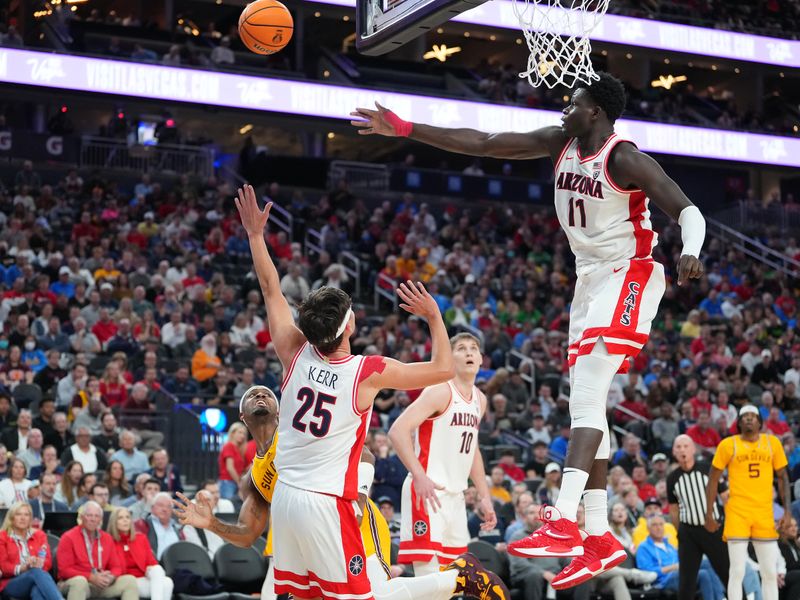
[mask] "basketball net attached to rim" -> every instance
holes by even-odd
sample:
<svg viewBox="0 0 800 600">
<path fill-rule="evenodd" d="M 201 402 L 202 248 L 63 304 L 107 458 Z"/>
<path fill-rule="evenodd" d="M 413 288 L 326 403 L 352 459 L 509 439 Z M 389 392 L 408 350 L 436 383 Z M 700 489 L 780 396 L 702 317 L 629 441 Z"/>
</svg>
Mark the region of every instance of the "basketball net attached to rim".
<svg viewBox="0 0 800 600">
<path fill-rule="evenodd" d="M 610 0 L 512 0 L 513 10 L 518 19 L 530 52 L 526 71 L 519 74 L 520 78 L 526 78 L 533 87 L 544 85 L 551 89 L 559 84 L 572 89 L 577 83 L 589 83 L 600 78 L 595 72 L 590 59 L 591 49 L 590 35 L 600 23 L 608 8 Z"/>
</svg>

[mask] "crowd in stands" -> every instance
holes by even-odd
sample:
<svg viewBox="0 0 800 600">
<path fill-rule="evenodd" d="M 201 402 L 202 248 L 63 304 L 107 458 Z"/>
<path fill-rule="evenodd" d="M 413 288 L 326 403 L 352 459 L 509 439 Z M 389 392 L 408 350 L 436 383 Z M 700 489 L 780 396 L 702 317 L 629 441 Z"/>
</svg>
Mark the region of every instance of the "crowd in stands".
<svg viewBox="0 0 800 600">
<path fill-rule="evenodd" d="M 738 105 L 734 92 L 723 85 L 699 89 L 690 84 L 677 84 L 668 90 L 663 88 L 649 88 L 639 89 L 627 84 L 628 98 L 625 116 L 668 123 L 675 123 L 735 130 L 757 131 L 794 135 L 797 119 L 794 110 L 786 105 L 777 91 L 766 95 L 761 106 L 756 110 Z M 479 79 L 478 89 L 485 96 L 495 102 L 518 104 L 533 108 L 562 109 L 564 105 L 564 96 L 570 93 L 568 89 L 559 86 L 553 89 L 531 87 L 527 80 L 519 77 L 519 67 L 511 64 L 491 63 L 484 59 L 474 70 Z"/>
<path fill-rule="evenodd" d="M 757 33 L 762 35 L 792 39 L 797 39 L 798 26 L 800 22 L 800 6 L 791 0 L 760 0 L 752 1 L 738 0 L 734 1 L 722 0 L 615 0 L 609 4 L 609 12 L 623 15 L 675 22 L 726 30 Z"/>
<path fill-rule="evenodd" d="M 126 506 L 134 523 L 160 518 L 158 502 L 187 484 L 165 450 L 164 430 L 148 415 L 160 393 L 182 402 L 235 406 L 240 393 L 255 382 L 279 391 L 280 371 L 251 267 L 248 242 L 233 207 L 231 186 L 218 180 L 158 182 L 146 175 L 128 188 L 96 174 L 67 173 L 61 180 L 43 176 L 27 162 L 0 192 L 0 384 L 0 442 L 0 505 L 31 501 L 36 527 L 48 509 L 77 511 L 91 500 L 105 509 Z M 438 302 L 451 332 L 466 329 L 481 336 L 485 356 L 477 383 L 490 400 L 479 434 L 500 519 L 494 532 L 479 532 L 479 517 L 471 512 L 470 525 L 475 536 L 503 552 L 507 541 L 536 525 L 537 506 L 556 501 L 569 428 L 566 352 L 569 305 L 574 279 L 574 261 L 553 214 L 544 209 L 505 205 L 426 205 L 410 195 L 380 204 L 355 194 L 342 182 L 329 192 L 286 191 L 275 182 L 264 192 L 292 213 L 297 231 L 320 230 L 322 252 L 308 255 L 286 230 L 271 230 L 267 242 L 279 268 L 283 293 L 295 304 L 313 288 L 328 284 L 352 292 L 354 285 L 337 258 L 346 250 L 362 258 L 362 287 L 370 299 L 374 282 L 391 293 L 396 280 L 411 278 L 423 281 Z M 736 408 L 748 402 L 759 406 L 767 430 L 780 436 L 788 452 L 793 483 L 800 475 L 799 419 L 800 341 L 797 337 L 797 281 L 792 281 L 710 238 L 703 252 L 707 275 L 691 287 L 677 288 L 673 273 L 681 243 L 679 229 L 672 223 L 661 228 L 655 257 L 667 267 L 668 285 L 651 338 L 626 375 L 618 375 L 608 396 L 609 418 L 617 432 L 609 484 L 611 515 L 620 535 L 640 545 L 648 536 L 642 517 L 667 510 L 666 483 L 674 437 L 685 431 L 705 456 L 735 425 Z M 354 353 L 385 354 L 403 361 L 422 360 L 431 348 L 426 329 L 418 319 L 403 317 L 387 303 L 376 313 L 356 303 L 357 332 L 352 341 Z M 383 393 L 376 401 L 368 444 L 377 458 L 374 496 L 397 535 L 400 491 L 406 473 L 384 432 L 419 392 Z M 240 424 L 234 424 L 220 458 L 218 480 L 202 484 L 214 494 L 238 503 L 237 482 L 254 450 Z M 511 563 L 512 582 L 549 577 L 547 568 L 534 577 L 524 565 Z M 647 583 L 648 575 L 635 570 L 617 574 L 628 583 Z M 621 580 L 603 582 L 614 590 Z"/>
</svg>

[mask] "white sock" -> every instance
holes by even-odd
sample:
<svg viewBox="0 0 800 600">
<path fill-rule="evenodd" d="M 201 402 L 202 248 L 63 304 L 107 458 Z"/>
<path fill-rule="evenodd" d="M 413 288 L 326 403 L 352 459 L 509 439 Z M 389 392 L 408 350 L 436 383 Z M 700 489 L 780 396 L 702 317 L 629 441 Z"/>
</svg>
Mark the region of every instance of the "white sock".
<svg viewBox="0 0 800 600">
<path fill-rule="evenodd" d="M 576 521 L 578 506 L 590 473 L 571 467 L 565 467 L 563 472 L 561 485 L 555 507 L 560 513 L 562 518 L 565 518 L 571 521 Z"/>
<path fill-rule="evenodd" d="M 601 536 L 610 530 L 608 523 L 608 496 L 606 490 L 594 489 L 584 491 L 583 499 L 585 510 L 585 530 L 588 535 L 595 536 Z"/>
<path fill-rule="evenodd" d="M 377 584 L 373 583 L 372 590 L 375 600 L 445 600 L 451 597 L 455 590 L 458 573 L 456 570 L 450 570 L 420 577 L 416 576 L 412 578 L 403 577 L 387 580 Z"/>
</svg>

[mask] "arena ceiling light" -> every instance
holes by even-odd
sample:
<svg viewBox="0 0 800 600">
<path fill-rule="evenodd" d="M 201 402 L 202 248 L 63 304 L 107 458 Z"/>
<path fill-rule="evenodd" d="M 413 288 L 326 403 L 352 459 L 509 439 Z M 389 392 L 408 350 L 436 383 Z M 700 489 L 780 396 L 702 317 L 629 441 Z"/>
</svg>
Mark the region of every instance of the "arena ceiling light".
<svg viewBox="0 0 800 600">
<path fill-rule="evenodd" d="M 800 67 L 800 41 L 769 37 L 610 14 L 606 14 L 591 36 L 592 41 L 607 42 L 626 46 L 641 47 L 673 52 L 790 67 Z M 510 0 L 493 0 L 456 16 L 451 21 L 519 31 L 519 24 Z M 319 3 L 355 8 L 355 0 L 313 0 Z"/>
<path fill-rule="evenodd" d="M 372 106 L 376 100 L 409 120 L 447 127 L 467 127 L 491 132 L 504 131 L 527 131 L 559 123 L 561 112 L 472 101 L 311 82 L 167 66 L 0 47 L 0 83 L 14 84 L 122 96 L 334 119 L 344 122 L 350 120 L 349 113 L 357 106 Z M 616 132 L 623 137 L 637 140 L 641 149 L 649 152 L 717 160 L 800 167 L 800 138 L 632 120 L 620 119 L 616 124 Z"/>
<path fill-rule="evenodd" d="M 425 60 L 436 59 L 441 62 L 445 62 L 449 56 L 450 56 L 461 51 L 461 46 L 448 47 L 444 44 L 438 45 L 434 44 L 431 50 L 422 55 Z"/>
</svg>

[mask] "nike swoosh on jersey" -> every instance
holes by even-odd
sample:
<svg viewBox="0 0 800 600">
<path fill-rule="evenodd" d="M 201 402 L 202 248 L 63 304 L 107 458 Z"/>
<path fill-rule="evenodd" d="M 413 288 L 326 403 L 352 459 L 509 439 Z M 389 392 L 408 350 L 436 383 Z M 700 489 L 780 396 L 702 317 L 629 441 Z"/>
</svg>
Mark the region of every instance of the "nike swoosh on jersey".
<svg viewBox="0 0 800 600">
<path fill-rule="evenodd" d="M 618 267 L 620 268 L 615 268 L 613 271 L 613 273 L 616 273 L 622 270 L 625 267 Z"/>
</svg>

